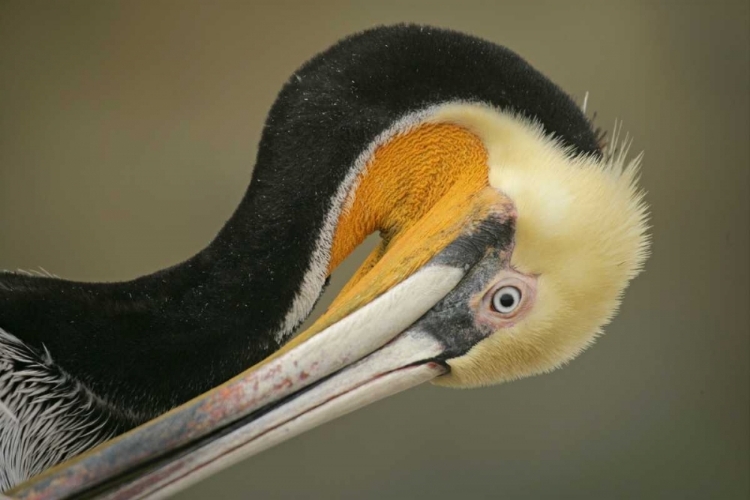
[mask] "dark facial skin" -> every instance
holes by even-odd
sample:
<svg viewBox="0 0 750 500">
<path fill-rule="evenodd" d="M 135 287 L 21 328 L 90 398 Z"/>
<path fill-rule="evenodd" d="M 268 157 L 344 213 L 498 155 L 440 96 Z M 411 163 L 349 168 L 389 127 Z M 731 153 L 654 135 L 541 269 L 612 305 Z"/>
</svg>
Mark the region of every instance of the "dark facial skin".
<svg viewBox="0 0 750 500">
<path fill-rule="evenodd" d="M 414 324 L 410 329 L 424 332 L 439 340 L 446 349 L 440 356 L 440 361 L 462 356 L 477 343 L 502 329 L 511 326 L 528 313 L 534 302 L 536 278 L 518 272 L 510 267 L 513 245 L 509 244 L 499 248 L 489 248 L 481 259 L 467 274 L 457 287 Z M 507 303 L 512 288 L 514 304 L 502 312 L 495 306 L 504 294 Z"/>
</svg>

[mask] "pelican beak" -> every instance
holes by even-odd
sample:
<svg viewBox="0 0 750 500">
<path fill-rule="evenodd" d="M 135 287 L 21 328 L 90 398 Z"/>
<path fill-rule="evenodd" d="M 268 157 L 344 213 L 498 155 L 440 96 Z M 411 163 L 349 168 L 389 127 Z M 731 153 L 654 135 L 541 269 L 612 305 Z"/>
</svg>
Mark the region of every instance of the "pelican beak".
<svg viewBox="0 0 750 500">
<path fill-rule="evenodd" d="M 446 373 L 449 369 L 440 356 L 446 349 L 437 338 L 410 326 L 442 300 L 489 251 L 511 246 L 515 218 L 511 202 L 492 188 L 455 197 L 430 212 L 358 274 L 320 320 L 269 358 L 216 388 L 135 429 L 58 466 L 8 492 L 14 499 L 59 499 L 85 494 L 98 498 L 163 498 L 221 469 L 348 412 Z"/>
</svg>

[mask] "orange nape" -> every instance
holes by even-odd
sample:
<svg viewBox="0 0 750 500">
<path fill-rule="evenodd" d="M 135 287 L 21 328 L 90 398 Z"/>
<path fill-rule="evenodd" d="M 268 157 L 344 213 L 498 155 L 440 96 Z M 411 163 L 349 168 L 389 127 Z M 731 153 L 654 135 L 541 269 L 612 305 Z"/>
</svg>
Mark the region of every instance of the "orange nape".
<svg viewBox="0 0 750 500">
<path fill-rule="evenodd" d="M 453 189 L 459 192 L 475 192 L 488 185 L 487 153 L 481 139 L 461 126 L 447 123 L 426 123 L 395 137 L 377 149 L 359 177 L 336 227 L 328 270 L 329 274 L 370 234 L 380 231 L 385 247 L 418 222 Z"/>
</svg>

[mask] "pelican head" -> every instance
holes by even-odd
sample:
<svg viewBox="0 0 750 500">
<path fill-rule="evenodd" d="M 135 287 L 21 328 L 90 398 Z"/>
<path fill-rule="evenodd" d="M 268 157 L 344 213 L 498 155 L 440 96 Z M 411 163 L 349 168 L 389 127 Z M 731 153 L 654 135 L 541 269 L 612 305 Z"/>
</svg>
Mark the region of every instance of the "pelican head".
<svg viewBox="0 0 750 500">
<path fill-rule="evenodd" d="M 571 360 L 594 341 L 615 314 L 628 284 L 641 270 L 648 252 L 647 209 L 637 184 L 639 158 L 627 160 L 627 144 L 614 139 L 605 149 L 585 114 L 564 92 L 507 49 L 455 32 L 420 26 L 378 28 L 349 37 L 309 61 L 290 78 L 268 116 L 251 185 L 237 212 L 208 249 L 194 258 L 178 282 L 194 293 L 204 274 L 218 293 L 189 304 L 219 303 L 208 327 L 236 340 L 201 374 L 214 375 L 235 361 L 247 364 L 180 405 L 11 491 L 17 498 L 58 498 L 98 488 L 116 499 L 170 494 L 210 473 L 351 410 L 426 381 L 453 388 L 491 385 L 552 370 Z M 378 231 L 382 240 L 327 310 L 309 329 L 292 336 L 321 294 L 326 280 L 365 238 Z M 258 285 L 251 300 L 234 298 L 248 274 Z M 201 381 L 187 366 L 177 392 Z M 267 323 L 263 335 L 242 337 L 243 327 Z M 194 356 L 188 345 L 181 345 L 175 356 Z M 143 368 L 170 377 L 161 365 Z M 246 272 L 244 254 L 253 257 L 253 266 Z M 158 280 L 172 279 L 168 269 Z M 167 379 L 154 376 L 155 387 Z"/>
<path fill-rule="evenodd" d="M 463 295 L 450 294 L 445 300 L 451 305 L 429 311 L 417 324 L 433 325 L 427 330 L 449 332 L 476 339 L 470 348 L 445 359 L 451 371 L 436 379 L 435 384 L 457 387 L 470 387 L 493 384 L 550 371 L 572 359 L 592 343 L 615 314 L 626 286 L 641 270 L 647 254 L 646 211 L 642 193 L 636 185 L 639 157 L 626 164 L 623 152 L 604 157 L 576 156 L 558 140 L 545 134 L 544 128 L 531 120 L 475 105 L 451 105 L 440 111 L 440 119 L 461 125 L 477 134 L 486 150 L 489 187 L 509 199 L 514 217 L 513 231 L 507 246 L 497 249 L 479 274 L 457 288 Z"/>
</svg>

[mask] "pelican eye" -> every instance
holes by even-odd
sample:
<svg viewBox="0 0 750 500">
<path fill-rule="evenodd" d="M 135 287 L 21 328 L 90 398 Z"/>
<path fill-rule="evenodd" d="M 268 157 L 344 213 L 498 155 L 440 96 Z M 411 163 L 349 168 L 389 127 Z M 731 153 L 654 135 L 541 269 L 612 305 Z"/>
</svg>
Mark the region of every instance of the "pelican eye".
<svg viewBox="0 0 750 500">
<path fill-rule="evenodd" d="M 520 289 L 514 286 L 503 286 L 494 293 L 491 304 L 494 311 L 503 314 L 508 314 L 517 309 L 521 301 L 522 295 Z"/>
</svg>

